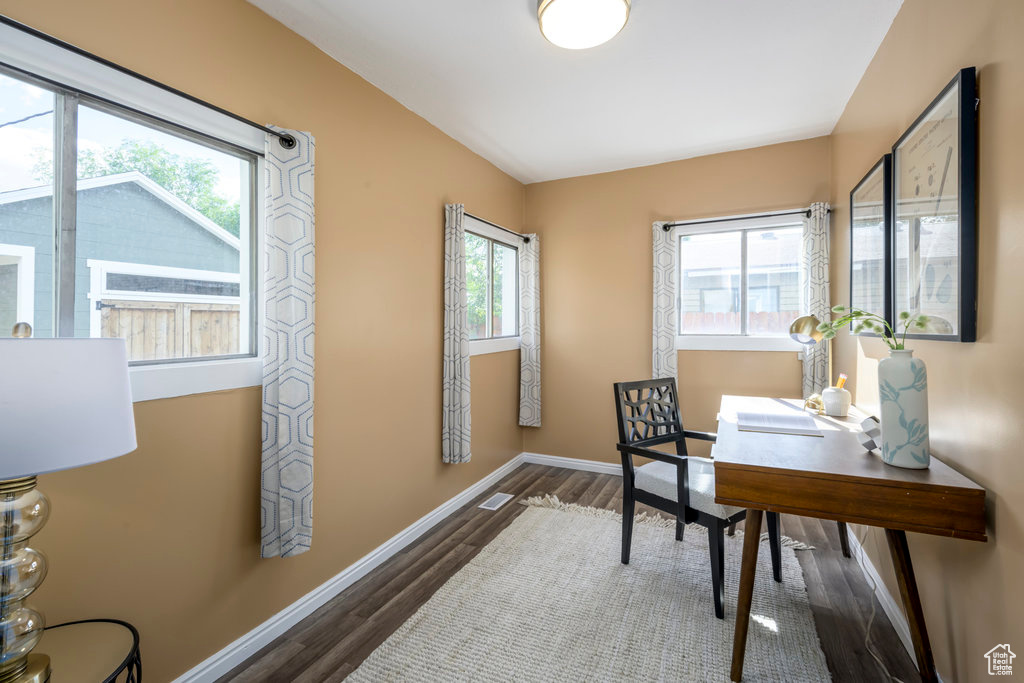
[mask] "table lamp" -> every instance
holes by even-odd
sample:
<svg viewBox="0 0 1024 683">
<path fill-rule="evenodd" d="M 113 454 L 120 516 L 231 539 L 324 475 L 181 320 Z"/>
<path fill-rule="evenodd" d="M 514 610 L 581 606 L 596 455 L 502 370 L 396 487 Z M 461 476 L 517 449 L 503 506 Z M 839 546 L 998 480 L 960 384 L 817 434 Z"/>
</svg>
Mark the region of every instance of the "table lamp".
<svg viewBox="0 0 1024 683">
<path fill-rule="evenodd" d="M 41 654 L 30 654 L 42 635 L 44 624 L 42 614 L 23 603 L 47 575 L 46 557 L 27 543 L 44 525 L 49 515 L 49 501 L 36 487 L 36 475 L 101 462 L 136 450 L 136 439 L 125 343 L 123 339 L 31 339 L 29 326 L 19 322 L 13 334 L 23 338 L 0 339 L 0 573 L 0 683 L 43 683 L 50 675 L 49 658 Z"/>
<path fill-rule="evenodd" d="M 789 329 L 790 337 L 802 345 L 810 347 L 823 341 L 824 335 L 818 328 L 820 321 L 815 315 L 805 315 L 794 320 Z M 824 411 L 824 404 L 821 394 L 814 394 L 804 399 L 804 407 L 815 411 L 820 414 Z M 831 354 L 828 356 L 828 368 L 829 382 L 831 382 Z"/>
<path fill-rule="evenodd" d="M 791 338 L 801 344 L 810 346 L 820 342 L 823 338 L 823 333 L 817 329 L 821 322 L 813 315 L 807 315 L 798 318 L 790 325 L 789 332 Z"/>
</svg>

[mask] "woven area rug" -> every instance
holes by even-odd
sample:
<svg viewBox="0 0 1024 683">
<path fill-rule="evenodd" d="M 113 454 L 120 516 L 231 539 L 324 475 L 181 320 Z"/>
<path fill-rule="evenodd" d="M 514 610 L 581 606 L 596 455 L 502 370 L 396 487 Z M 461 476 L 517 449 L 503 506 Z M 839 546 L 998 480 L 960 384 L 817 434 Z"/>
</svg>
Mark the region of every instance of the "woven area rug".
<svg viewBox="0 0 1024 683">
<path fill-rule="evenodd" d="M 345 680 L 352 682 L 408 681 L 417 683 L 535 681 L 572 683 L 583 681 L 728 681 L 742 543 L 742 533 L 726 538 L 726 619 L 718 621 L 713 613 L 707 532 L 700 526 L 688 525 L 682 543 L 674 539 L 674 520 L 637 515 L 630 565 L 619 562 L 621 517 L 612 511 L 565 504 L 551 497 L 529 501 L 530 506 L 420 608 Z M 791 543 L 783 549 L 783 584 L 772 581 L 769 549 L 764 545 L 759 557 L 743 681 L 823 681 L 831 679 L 816 632 L 801 571 Z"/>
</svg>

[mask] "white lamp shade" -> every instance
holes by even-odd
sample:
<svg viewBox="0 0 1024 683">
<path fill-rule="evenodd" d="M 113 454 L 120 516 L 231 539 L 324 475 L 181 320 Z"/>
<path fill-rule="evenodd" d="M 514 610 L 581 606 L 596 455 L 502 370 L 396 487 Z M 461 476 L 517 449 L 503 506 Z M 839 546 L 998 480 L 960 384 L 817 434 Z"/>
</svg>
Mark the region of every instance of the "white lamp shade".
<svg viewBox="0 0 1024 683">
<path fill-rule="evenodd" d="M 0 339 L 0 479 L 12 479 L 82 466 L 118 457 L 135 450 L 137 446 L 125 343 L 123 339 L 62 339 Z"/>
</svg>

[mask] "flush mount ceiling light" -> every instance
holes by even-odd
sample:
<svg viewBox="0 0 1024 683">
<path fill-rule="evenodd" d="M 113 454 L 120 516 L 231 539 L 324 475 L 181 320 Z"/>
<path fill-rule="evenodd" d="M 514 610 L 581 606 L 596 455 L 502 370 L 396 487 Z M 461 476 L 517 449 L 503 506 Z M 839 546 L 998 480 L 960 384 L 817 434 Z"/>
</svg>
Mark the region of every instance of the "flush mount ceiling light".
<svg viewBox="0 0 1024 683">
<path fill-rule="evenodd" d="M 630 12 L 630 0 L 538 0 L 538 18 L 541 31 L 547 40 L 557 46 L 569 49 L 584 49 L 594 47 L 610 40 L 625 26 Z"/>
</svg>

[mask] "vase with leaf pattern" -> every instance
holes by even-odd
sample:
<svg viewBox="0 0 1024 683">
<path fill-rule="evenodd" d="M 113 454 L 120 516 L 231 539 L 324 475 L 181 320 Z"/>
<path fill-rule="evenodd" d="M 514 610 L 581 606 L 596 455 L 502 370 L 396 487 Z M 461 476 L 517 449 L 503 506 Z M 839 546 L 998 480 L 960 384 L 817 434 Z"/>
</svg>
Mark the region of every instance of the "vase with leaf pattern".
<svg viewBox="0 0 1024 683">
<path fill-rule="evenodd" d="M 892 466 L 915 469 L 928 468 L 930 460 L 927 397 L 927 376 L 925 364 L 922 360 L 912 357 L 912 350 L 890 350 L 890 356 L 880 361 L 878 368 L 879 394 L 881 406 L 881 448 L 883 461 Z"/>
</svg>

